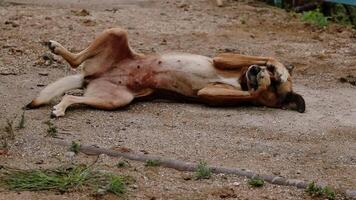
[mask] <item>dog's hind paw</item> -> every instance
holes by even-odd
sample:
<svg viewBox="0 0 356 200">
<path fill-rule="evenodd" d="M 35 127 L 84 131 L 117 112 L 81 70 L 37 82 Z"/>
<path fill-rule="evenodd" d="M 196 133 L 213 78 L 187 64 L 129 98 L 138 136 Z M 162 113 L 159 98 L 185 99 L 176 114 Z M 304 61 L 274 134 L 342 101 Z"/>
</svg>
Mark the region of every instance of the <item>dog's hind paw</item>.
<svg viewBox="0 0 356 200">
<path fill-rule="evenodd" d="M 62 107 L 58 104 L 53 107 L 53 111 L 51 113 L 51 118 L 53 118 L 60 117 L 65 115 L 65 110 L 61 108 Z"/>
<path fill-rule="evenodd" d="M 62 49 L 64 48 L 61 44 L 55 41 L 51 40 L 47 43 L 48 48 L 50 49 L 52 53 L 57 54 L 59 54 L 61 50 Z"/>
<path fill-rule="evenodd" d="M 61 117 L 65 115 L 65 112 L 60 110 L 53 110 L 51 113 L 50 117 L 53 118 Z"/>
</svg>

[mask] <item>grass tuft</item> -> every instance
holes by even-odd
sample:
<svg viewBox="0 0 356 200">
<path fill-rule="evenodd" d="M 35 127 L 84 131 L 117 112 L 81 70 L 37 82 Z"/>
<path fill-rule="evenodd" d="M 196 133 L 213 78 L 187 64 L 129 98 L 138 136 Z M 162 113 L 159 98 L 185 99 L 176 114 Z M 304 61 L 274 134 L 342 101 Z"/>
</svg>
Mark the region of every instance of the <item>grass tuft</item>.
<svg viewBox="0 0 356 200">
<path fill-rule="evenodd" d="M 116 167 L 121 168 L 126 167 L 130 165 L 128 161 L 124 160 L 119 161 L 116 165 Z"/>
<path fill-rule="evenodd" d="M 21 118 L 18 125 L 18 128 L 21 129 L 25 128 L 25 113 L 24 110 L 21 116 Z"/>
<path fill-rule="evenodd" d="M 84 165 L 78 165 L 66 169 L 60 168 L 49 170 L 25 170 L 1 169 L 0 180 L 0 184 L 5 186 L 7 189 L 17 191 L 29 191 L 52 190 L 62 192 L 66 192 L 81 189 L 89 189 L 94 192 L 98 187 L 105 188 L 105 191 L 112 193 L 118 196 L 124 195 L 126 183 L 125 177 L 116 175 L 115 174 L 101 173 L 94 171 Z"/>
<path fill-rule="evenodd" d="M 335 21 L 337 23 L 345 26 L 350 25 L 352 25 L 352 21 L 350 16 L 349 16 L 347 8 L 341 4 L 335 4 L 332 9 L 331 12 L 331 20 Z"/>
<path fill-rule="evenodd" d="M 328 17 L 325 17 L 323 13 L 319 10 L 321 9 L 316 9 L 311 11 L 303 12 L 302 20 L 304 21 L 312 24 L 319 27 L 320 28 L 324 27 L 328 25 Z"/>
<path fill-rule="evenodd" d="M 12 190 L 21 191 L 26 190 L 30 191 L 47 190 L 58 190 L 64 192 L 71 188 L 81 186 L 84 182 L 88 180 L 89 176 L 89 172 L 86 167 L 81 166 L 77 166 L 72 168 L 67 169 L 45 170 L 20 170 L 12 171 L 8 172 L 4 178 L 4 182 L 8 189 Z"/>
<path fill-rule="evenodd" d="M 145 166 L 151 166 L 151 167 L 155 166 L 159 166 L 160 165 L 160 161 L 158 160 L 146 160 Z"/>
<path fill-rule="evenodd" d="M 58 127 L 54 126 L 54 124 L 49 120 L 44 123 L 47 125 L 48 125 L 47 134 L 47 136 L 52 137 L 57 137 L 57 131 L 58 133 L 57 128 Z"/>
<path fill-rule="evenodd" d="M 208 166 L 206 162 L 202 161 L 200 161 L 195 171 L 195 179 L 199 180 L 200 179 L 208 179 L 210 178 L 212 174 L 211 170 Z"/>
<path fill-rule="evenodd" d="M 329 200 L 334 200 L 335 198 L 335 193 L 331 188 L 327 186 L 323 187 L 317 186 L 314 181 L 310 183 L 309 184 L 305 191 L 311 196 L 314 197 L 321 197 L 325 198 Z"/>
<path fill-rule="evenodd" d="M 0 154 L 3 154 L 7 152 L 9 147 L 9 141 L 11 140 L 15 140 L 15 132 L 13 124 L 13 120 L 7 119 L 6 120 L 6 124 L 4 128 L 1 128 L 0 133 Z"/>
<path fill-rule="evenodd" d="M 6 132 L 9 139 L 13 140 L 15 139 L 15 135 L 13 125 L 13 120 L 6 119 L 6 121 L 5 132 Z"/>
<path fill-rule="evenodd" d="M 80 144 L 74 141 L 73 140 L 69 150 L 75 153 L 76 154 L 78 154 L 80 151 Z"/>
<path fill-rule="evenodd" d="M 260 187 L 264 186 L 264 182 L 265 183 L 263 179 L 262 181 L 262 179 L 258 177 L 253 177 L 255 178 L 250 179 L 248 182 L 249 185 L 253 187 Z"/>
<path fill-rule="evenodd" d="M 114 175 L 111 175 L 109 184 L 108 189 L 107 191 L 112 193 L 118 196 L 124 194 L 125 190 L 125 183 L 123 177 Z"/>
</svg>

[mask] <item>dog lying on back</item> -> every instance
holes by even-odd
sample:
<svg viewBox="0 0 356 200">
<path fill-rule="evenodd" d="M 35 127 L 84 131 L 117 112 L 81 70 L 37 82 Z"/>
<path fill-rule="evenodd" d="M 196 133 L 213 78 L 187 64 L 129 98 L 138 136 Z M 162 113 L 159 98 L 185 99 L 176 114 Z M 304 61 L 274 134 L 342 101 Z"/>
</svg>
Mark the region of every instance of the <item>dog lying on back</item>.
<svg viewBox="0 0 356 200">
<path fill-rule="evenodd" d="M 287 67 L 273 58 L 248 56 L 228 53 L 219 55 L 213 58 L 185 53 L 175 53 L 152 55 L 139 54 L 132 50 L 128 42 L 127 32 L 119 28 L 113 28 L 103 32 L 84 50 L 76 54 L 70 52 L 56 41 L 49 41 L 49 47 L 53 53 L 62 56 L 74 69 L 81 65 L 83 70 L 80 74 L 68 76 L 58 80 L 44 88 L 36 98 L 25 107 L 34 108 L 49 103 L 52 98 L 63 94 L 70 89 L 85 88 L 84 96 L 65 95 L 60 103 L 55 106 L 52 115 L 56 117 L 64 116 L 67 107 L 73 104 L 86 104 L 99 109 L 111 110 L 128 105 L 135 98 L 149 96 L 155 91 L 166 90 L 212 105 L 238 105 L 249 103 L 256 105 L 262 105 L 275 108 L 294 109 L 301 113 L 305 111 L 305 103 L 303 97 L 292 90 L 291 67 Z"/>
</svg>

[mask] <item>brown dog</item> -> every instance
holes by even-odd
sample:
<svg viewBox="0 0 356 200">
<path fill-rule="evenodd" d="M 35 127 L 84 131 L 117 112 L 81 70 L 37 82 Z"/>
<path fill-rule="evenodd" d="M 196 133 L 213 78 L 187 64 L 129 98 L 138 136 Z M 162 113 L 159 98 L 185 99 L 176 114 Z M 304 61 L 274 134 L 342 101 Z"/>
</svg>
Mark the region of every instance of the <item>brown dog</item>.
<svg viewBox="0 0 356 200">
<path fill-rule="evenodd" d="M 236 54 L 221 54 L 214 58 L 209 58 L 204 56 L 181 53 L 174 53 L 158 55 L 144 55 L 134 52 L 129 45 L 126 31 L 119 28 L 114 28 L 103 32 L 84 50 L 76 54 L 70 52 L 56 41 L 49 41 L 49 47 L 53 53 L 61 56 L 75 69 L 82 63 L 82 70 L 80 74 L 65 77 L 47 86 L 26 108 L 33 108 L 38 107 L 47 103 L 53 98 L 71 89 L 87 87 L 84 96 L 65 95 L 60 103 L 54 107 L 52 114 L 57 117 L 64 116 L 66 108 L 71 105 L 80 103 L 85 104 L 101 109 L 112 110 L 127 105 L 135 98 L 151 95 L 156 90 L 168 90 L 185 96 L 194 98 L 206 103 L 215 105 L 238 104 L 249 102 L 253 104 L 279 108 L 293 108 L 300 112 L 305 112 L 305 103 L 302 97 L 292 91 L 292 85 L 289 68 L 272 58 L 247 56 Z"/>
</svg>

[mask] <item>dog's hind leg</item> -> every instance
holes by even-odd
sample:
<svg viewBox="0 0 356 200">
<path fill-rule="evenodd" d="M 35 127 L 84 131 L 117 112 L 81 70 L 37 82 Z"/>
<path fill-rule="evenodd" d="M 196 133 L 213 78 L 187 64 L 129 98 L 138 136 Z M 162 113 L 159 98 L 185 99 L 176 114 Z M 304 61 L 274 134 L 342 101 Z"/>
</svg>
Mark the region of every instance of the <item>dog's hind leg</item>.
<svg viewBox="0 0 356 200">
<path fill-rule="evenodd" d="M 47 103 L 52 99 L 57 96 L 61 95 L 65 92 L 72 89 L 81 88 L 83 84 L 83 77 L 82 73 L 77 75 L 73 75 L 61 78 L 55 82 L 50 84 L 41 91 L 38 97 L 37 96 L 33 101 L 24 107 L 28 109 L 36 108 Z"/>
<path fill-rule="evenodd" d="M 104 58 L 109 58 L 112 60 L 119 60 L 125 58 L 134 56 L 134 52 L 129 48 L 127 33 L 123 29 L 117 28 L 112 28 L 105 31 L 98 35 L 95 39 L 87 48 L 82 51 L 78 53 L 72 53 L 69 51 L 59 43 L 51 40 L 48 45 L 51 51 L 56 54 L 61 56 L 74 68 L 78 67 L 81 63 L 90 58 L 94 58 L 98 56 Z M 101 63 L 94 63 L 99 64 L 98 67 L 101 67 Z M 104 59 L 103 61 L 108 61 L 108 59 Z"/>
<path fill-rule="evenodd" d="M 91 106 L 95 108 L 107 110 L 111 110 L 128 105 L 134 98 L 134 96 L 126 87 L 122 86 L 118 86 L 106 81 L 94 80 L 89 84 L 84 96 L 65 95 L 60 103 L 55 106 L 51 116 L 56 117 L 64 116 L 67 108 L 68 107 L 73 104 L 85 104 Z"/>
</svg>

